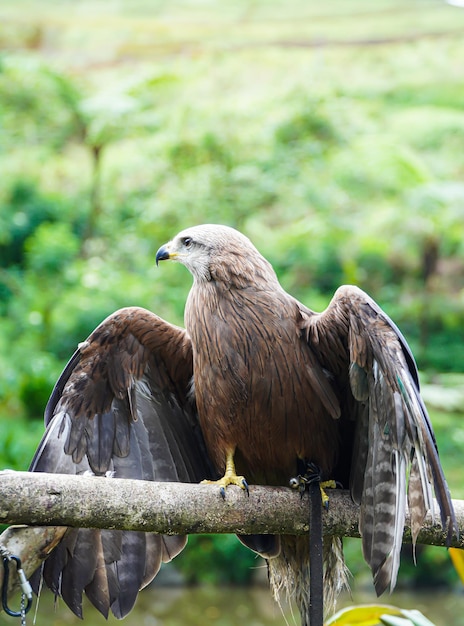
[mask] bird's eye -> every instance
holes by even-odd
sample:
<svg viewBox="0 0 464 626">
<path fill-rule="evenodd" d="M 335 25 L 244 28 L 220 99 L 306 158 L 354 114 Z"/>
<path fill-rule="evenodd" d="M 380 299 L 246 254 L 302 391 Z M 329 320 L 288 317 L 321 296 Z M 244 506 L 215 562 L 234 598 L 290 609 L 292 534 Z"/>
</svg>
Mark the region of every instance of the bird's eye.
<svg viewBox="0 0 464 626">
<path fill-rule="evenodd" d="M 189 248 L 192 246 L 193 240 L 191 237 L 187 237 L 183 239 L 183 243 L 184 247 Z"/>
</svg>

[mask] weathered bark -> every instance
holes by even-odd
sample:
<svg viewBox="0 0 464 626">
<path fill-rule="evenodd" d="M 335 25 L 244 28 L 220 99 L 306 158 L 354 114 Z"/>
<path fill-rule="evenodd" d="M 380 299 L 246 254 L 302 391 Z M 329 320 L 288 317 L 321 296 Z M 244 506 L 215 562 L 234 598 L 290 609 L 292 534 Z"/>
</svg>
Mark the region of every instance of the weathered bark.
<svg viewBox="0 0 464 626">
<path fill-rule="evenodd" d="M 309 506 L 307 496 L 300 498 L 297 492 L 285 487 L 250 486 L 249 497 L 237 487 L 229 487 L 223 500 L 218 489 L 207 485 L 176 483 L 163 483 L 99 477 L 4 471 L 0 473 L 0 523 L 29 525 L 8 528 L 0 537 L 0 545 L 11 553 L 20 556 L 25 573 L 28 577 L 48 555 L 62 537 L 68 526 L 150 531 L 164 534 L 231 533 L 249 534 L 254 533 L 302 534 L 309 532 Z M 330 507 L 323 514 L 323 533 L 330 535 L 358 537 L 358 509 L 346 491 L 330 490 Z M 429 513 L 417 542 L 434 545 L 445 545 L 445 535 L 438 519 L 433 520 Z M 453 539 L 453 546 L 464 548 L 464 501 L 454 500 L 454 506 L 462 537 Z M 13 565 L 11 565 L 9 590 L 18 589 L 18 579 Z M 412 541 L 407 519 L 404 542 Z M 0 587 L 3 581 L 4 571 L 0 566 Z"/>
<path fill-rule="evenodd" d="M 220 533 L 250 533 L 302 534 L 308 532 L 308 500 L 289 488 L 278 487 L 250 486 L 250 495 L 235 487 L 228 487 L 225 500 L 221 498 L 219 490 L 209 485 L 177 483 L 162 483 L 111 478 L 20 472 L 0 472 L 0 523 L 104 528 L 148 531 L 166 534 Z M 330 509 L 323 514 L 324 534 L 358 537 L 358 508 L 351 500 L 346 491 L 330 490 Z M 445 545 L 445 536 L 438 519 L 433 520 L 429 513 L 417 542 L 435 545 Z M 464 548 L 464 501 L 454 501 L 459 526 L 462 530 L 460 539 L 454 538 L 452 546 Z M 408 526 L 405 531 L 405 542 L 410 541 L 410 532 Z"/>
<path fill-rule="evenodd" d="M 45 527 L 41 526 L 11 526 L 0 535 L 0 548 L 3 556 L 4 551 L 21 559 L 21 567 L 28 578 L 41 564 L 58 544 L 68 528 L 61 526 L 51 526 Z M 20 588 L 19 579 L 17 573 L 16 563 L 10 562 L 9 585 L 8 584 L 9 595 Z M 5 569 L 0 566 L 0 587 L 3 585 Z"/>
</svg>

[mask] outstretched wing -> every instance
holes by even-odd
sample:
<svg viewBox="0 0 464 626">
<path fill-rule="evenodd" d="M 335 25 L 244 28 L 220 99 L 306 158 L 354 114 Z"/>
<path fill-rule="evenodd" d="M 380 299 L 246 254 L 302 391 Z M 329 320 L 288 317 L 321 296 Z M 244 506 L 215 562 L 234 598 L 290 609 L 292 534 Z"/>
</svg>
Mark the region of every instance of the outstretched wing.
<svg viewBox="0 0 464 626">
<path fill-rule="evenodd" d="M 396 326 L 374 301 L 360 289 L 350 286 L 339 287 L 327 310 L 320 314 L 302 310 L 304 328 L 309 342 L 324 367 L 334 376 L 342 395 L 341 400 L 343 409 L 341 429 L 350 429 L 350 421 L 354 432 L 352 454 L 349 464 L 349 486 L 353 499 L 361 505 L 360 526 L 364 557 L 372 569 L 375 587 L 378 595 L 395 586 L 403 534 L 407 499 L 410 511 L 413 541 L 414 543 L 428 510 L 433 510 L 432 492 L 434 488 L 440 511 L 441 521 L 450 539 L 457 526 L 449 491 L 441 466 L 432 427 L 419 391 L 418 375 L 413 356 L 404 338 Z"/>
<path fill-rule="evenodd" d="M 119 310 L 102 322 L 74 354 L 65 368 L 52 393 L 45 414 L 47 429 L 31 464 L 31 471 L 77 474 L 91 472 L 103 480 L 115 477 L 160 481 L 197 482 L 212 472 L 197 420 L 195 404 L 191 397 L 192 349 L 187 333 L 146 310 L 134 307 Z M 82 595 L 84 591 L 96 608 L 106 617 L 110 609 L 120 619 L 132 609 L 139 590 L 153 579 L 163 562 L 169 561 L 181 551 L 186 543 L 186 537 L 156 535 L 151 533 L 84 529 L 70 529 L 60 544 L 43 565 L 43 577 L 49 587 L 63 598 L 74 613 L 82 617 Z"/>
</svg>

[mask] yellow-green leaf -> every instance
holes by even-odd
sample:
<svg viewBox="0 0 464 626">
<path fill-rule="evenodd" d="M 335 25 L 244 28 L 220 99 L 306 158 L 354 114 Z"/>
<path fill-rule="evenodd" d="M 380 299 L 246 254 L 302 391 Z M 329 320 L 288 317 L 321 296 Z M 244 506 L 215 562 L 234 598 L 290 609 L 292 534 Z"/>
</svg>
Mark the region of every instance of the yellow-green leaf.
<svg viewBox="0 0 464 626">
<path fill-rule="evenodd" d="M 458 574 L 461 581 L 464 585 L 464 550 L 457 548 L 449 548 L 449 554 L 453 563 L 455 569 Z"/>
<path fill-rule="evenodd" d="M 384 615 L 401 615 L 399 608 L 388 605 L 364 605 L 362 606 L 349 607 L 338 612 L 328 620 L 324 626 L 381 626 L 380 617 Z"/>
<path fill-rule="evenodd" d="M 346 608 L 340 611 L 327 621 L 325 626 L 435 626 L 430 621 L 417 610 L 407 610 L 388 605 L 363 605 Z"/>
</svg>

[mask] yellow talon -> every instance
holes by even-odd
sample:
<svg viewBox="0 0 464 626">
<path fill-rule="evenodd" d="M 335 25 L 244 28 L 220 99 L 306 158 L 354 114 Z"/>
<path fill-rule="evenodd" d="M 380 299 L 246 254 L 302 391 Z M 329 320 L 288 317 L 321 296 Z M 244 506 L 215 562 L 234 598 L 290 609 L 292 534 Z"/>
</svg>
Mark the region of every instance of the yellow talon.
<svg viewBox="0 0 464 626">
<path fill-rule="evenodd" d="M 329 481 L 324 481 L 319 484 L 321 493 L 322 503 L 325 509 L 328 509 L 329 505 L 329 501 L 330 499 L 325 490 L 331 488 L 331 489 L 335 489 L 337 485 L 335 481 L 333 480 L 327 480 Z"/>
<path fill-rule="evenodd" d="M 297 489 L 300 493 L 301 498 L 309 485 L 318 482 L 320 489 L 322 504 L 326 510 L 329 506 L 329 498 L 325 491 L 325 488 L 337 488 L 336 480 L 320 481 L 320 476 L 321 472 L 318 466 L 313 463 L 307 463 L 307 472 L 303 475 L 299 475 L 290 479 L 289 483 L 292 488 Z"/>
<path fill-rule="evenodd" d="M 221 496 L 225 499 L 225 488 L 229 485 L 237 485 L 249 494 L 248 484 L 244 476 L 238 476 L 236 473 L 235 466 L 233 458 L 234 452 L 232 451 L 227 453 L 226 460 L 226 468 L 224 476 L 218 480 L 205 480 L 201 481 L 201 484 L 208 484 L 219 485 Z"/>
</svg>

